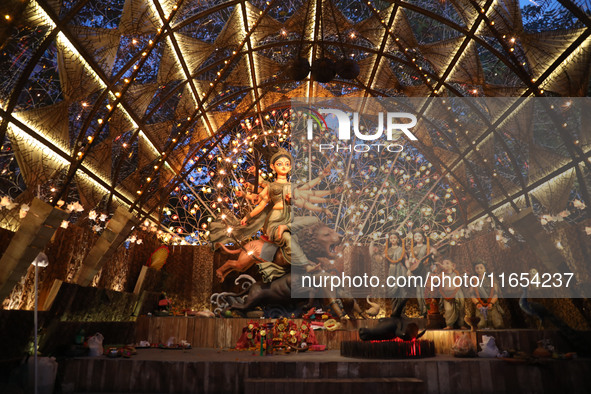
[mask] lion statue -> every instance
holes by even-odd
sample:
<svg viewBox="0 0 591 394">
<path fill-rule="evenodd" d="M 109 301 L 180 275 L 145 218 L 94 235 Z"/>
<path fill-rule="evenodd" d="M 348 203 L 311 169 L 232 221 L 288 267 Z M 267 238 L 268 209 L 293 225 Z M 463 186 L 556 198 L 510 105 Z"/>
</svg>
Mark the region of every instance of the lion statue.
<svg viewBox="0 0 591 394">
<path fill-rule="evenodd" d="M 280 250 L 276 245 L 270 242 L 264 237 L 249 242 L 236 249 L 230 249 L 221 244 L 217 245 L 221 252 L 230 255 L 239 255 L 236 259 L 227 260 L 223 265 L 216 270 L 216 276 L 222 283 L 229 274 L 234 271 L 243 273 L 256 264 L 264 262 L 261 256 L 263 252 L 267 255 L 273 255 L 273 263 L 285 268 L 288 264 Z M 310 261 L 314 261 L 320 264 L 319 259 L 326 260 L 334 260 L 338 258 L 336 251 L 336 247 L 341 243 L 342 238 L 337 232 L 321 222 L 317 222 L 297 232 L 298 243 Z"/>
<path fill-rule="evenodd" d="M 318 272 L 322 269 L 337 267 L 342 264 L 329 264 L 328 261 L 342 261 L 342 257 L 340 257 L 338 247 L 342 241 L 342 236 L 322 222 L 317 222 L 306 227 L 297 233 L 298 244 L 308 259 L 316 265 L 309 270 L 310 273 Z M 231 305 L 230 309 L 246 312 L 259 306 L 274 303 L 279 304 L 291 300 L 292 274 L 289 273 L 269 283 L 257 282 L 237 296 L 248 295 L 244 303 Z M 276 248 L 273 263 L 282 266 L 288 265 L 279 249 L 264 239 L 259 239 L 245 244 L 239 249 L 232 250 L 218 244 L 223 252 L 231 254 L 238 255 L 238 259 L 226 261 L 215 273 L 222 282 L 231 271 L 244 272 L 254 265 L 263 262 L 260 255 L 264 247 L 272 246 Z M 346 314 L 353 318 L 356 313 L 365 319 L 367 317 L 354 299 L 347 298 L 342 300 Z M 326 288 L 318 296 L 329 300 L 331 306 L 334 310 L 338 310 L 337 314 L 344 316 L 336 300 L 336 296 L 330 293 Z M 326 275 L 321 272 L 316 275 Z M 312 304 L 312 298 L 307 303 Z M 266 246 L 265 242 L 271 244 Z"/>
</svg>

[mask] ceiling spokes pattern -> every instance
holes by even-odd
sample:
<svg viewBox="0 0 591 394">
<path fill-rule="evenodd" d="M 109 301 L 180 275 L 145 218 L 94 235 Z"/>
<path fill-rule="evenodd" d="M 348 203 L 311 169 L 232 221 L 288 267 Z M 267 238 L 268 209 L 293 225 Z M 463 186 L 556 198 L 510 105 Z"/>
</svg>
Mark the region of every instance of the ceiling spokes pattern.
<svg viewBox="0 0 591 394">
<path fill-rule="evenodd" d="M 336 1 L 334 9 L 329 1 L 224 2 L 119 0 L 114 2 L 40 0 L 31 2 L 22 17 L 21 26 L 35 26 L 20 58 L 14 45 L 19 39 L 14 35 L 4 48 L 3 61 L 15 70 L 2 81 L 2 108 L 19 110 L 38 134 L 50 135 L 55 132 L 40 121 L 39 108 L 51 108 L 56 114 L 56 130 L 67 130 L 75 139 L 74 147 L 65 150 L 74 166 L 83 140 L 92 136 L 94 144 L 82 152 L 89 163 L 100 163 L 106 152 L 114 153 L 103 166 L 106 179 L 111 178 L 106 187 L 129 201 L 137 199 L 136 188 L 150 183 L 137 178 L 140 172 L 154 181 L 161 172 L 160 183 L 179 174 L 189 146 L 222 129 L 232 112 L 253 106 L 258 112 L 278 100 L 307 94 L 307 83 L 286 83 L 283 71 L 295 54 L 294 49 L 301 41 L 301 27 L 304 23 L 303 55 L 324 50 L 337 58 L 344 52 L 361 63 L 362 72 L 356 81 L 339 81 L 312 88 L 316 95 L 462 95 L 467 96 L 536 94 L 585 95 L 589 78 L 589 21 L 572 13 L 573 2 L 546 8 L 566 21 L 571 31 L 526 32 L 517 1 L 478 2 L 465 0 L 442 2 L 422 1 L 383 3 Z M 446 135 L 445 130 L 430 130 L 426 144 L 438 147 L 433 162 L 442 168 L 462 166 L 474 179 L 475 190 L 465 192 L 487 204 L 496 195 L 509 200 L 511 185 L 525 186 L 529 176 L 521 170 L 535 149 L 522 151 L 512 137 L 502 135 L 484 122 L 469 135 Z M 98 129 L 100 119 L 105 121 L 105 100 L 119 103 L 119 116 L 132 126 L 117 128 L 105 124 Z M 122 144 L 136 148 L 135 179 L 112 172 L 130 160 Z M 36 49 L 57 23 L 59 31 L 55 46 L 45 46 L 38 55 Z M 26 86 L 28 94 L 13 98 L 19 80 L 25 80 L 37 77 L 37 86 Z M 470 189 L 468 177 L 456 177 L 458 188 Z M 33 54 L 38 57 L 27 76 L 21 75 Z M 477 185 L 487 183 L 496 169 L 499 175 L 492 180 L 492 191 Z M 525 28 L 535 26 L 535 14 L 528 13 Z M 111 90 L 99 101 L 91 98 L 106 88 Z M 314 29 L 313 20 L 319 20 L 324 36 Z M 89 111 L 73 111 L 83 103 L 93 108 Z M 583 153 L 566 149 L 567 157 Z M 559 135 L 562 146 L 571 143 Z M 262 91 L 276 91 L 265 98 Z M 2 130 L 8 126 L 8 119 L 2 122 Z M 34 169 L 36 163 L 21 163 Z M 118 99 L 113 96 L 119 91 L 124 93 Z M 61 99 L 69 104 L 60 107 Z M 339 33 L 343 42 L 337 43 Z"/>
<path fill-rule="evenodd" d="M 38 8 L 29 6 L 23 13 L 21 17 L 28 22 L 19 25 L 19 29 L 5 30 L 6 39 L 0 58 L 0 65 L 2 72 L 0 75 L 0 100 L 4 109 L 16 83 L 21 76 L 25 68 L 36 53 L 52 28 L 38 12 Z"/>
</svg>

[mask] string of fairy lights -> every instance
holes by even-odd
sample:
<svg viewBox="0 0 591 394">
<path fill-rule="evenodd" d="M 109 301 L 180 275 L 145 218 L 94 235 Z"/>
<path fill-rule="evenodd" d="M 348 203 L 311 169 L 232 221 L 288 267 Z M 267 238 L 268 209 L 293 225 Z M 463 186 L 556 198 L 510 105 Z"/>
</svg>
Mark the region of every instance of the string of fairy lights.
<svg viewBox="0 0 591 394">
<path fill-rule="evenodd" d="M 90 10 L 65 1 L 60 13 L 43 1 L 32 1 L 27 14 L 39 26 L 20 38 L 39 46 L 46 37 L 56 37 L 47 52 L 33 53 L 40 65 L 28 74 L 5 77 L 5 93 L 20 80 L 39 75 L 46 79 L 47 86 L 27 86 L 27 99 L 2 100 L 2 107 L 8 110 L 2 121 L 17 138 L 35 138 L 35 132 L 47 138 L 61 166 L 79 169 L 85 178 L 99 190 L 135 208 L 150 198 L 164 175 L 173 177 L 185 176 L 178 157 L 193 140 L 193 134 L 211 136 L 222 122 L 215 122 L 212 110 L 225 105 L 226 111 L 234 110 L 245 96 L 251 96 L 259 115 L 247 117 L 203 159 L 198 153 L 184 164 L 200 163 L 172 193 L 159 227 L 148 219 L 141 227 L 158 233 L 166 243 L 204 243 L 209 223 L 219 219 L 222 208 L 230 209 L 238 218 L 254 205 L 242 197 L 249 167 L 257 165 L 264 169 L 263 176 L 272 180 L 262 150 L 274 146 L 291 147 L 291 125 L 299 123 L 301 115 L 283 110 L 265 111 L 258 91 L 278 78 L 276 73 L 269 77 L 262 68 L 258 45 L 266 44 L 270 53 L 285 51 L 272 40 L 288 44 L 299 37 L 286 22 L 295 14 L 296 5 L 279 2 L 236 2 L 236 8 L 221 6 L 215 13 L 199 2 L 147 2 L 148 17 L 153 23 L 151 35 L 123 36 L 130 56 L 117 57 L 117 72 L 110 78 L 66 25 L 72 20 L 80 21 Z M 505 205 L 518 209 L 512 190 L 506 189 L 506 180 L 517 182 L 526 192 L 527 205 L 533 204 L 544 227 L 565 219 L 577 221 L 587 207 L 580 182 L 574 185 L 566 211 L 549 213 L 529 194 L 536 191 L 520 168 L 528 164 L 513 147 L 514 137 L 499 138 L 491 121 L 479 128 L 469 123 L 470 119 L 453 120 L 454 113 L 450 110 L 451 121 L 463 133 L 432 132 L 431 142 L 454 153 L 456 158 L 445 164 L 434 155 L 422 155 L 420 147 L 406 146 L 404 152 L 388 162 L 362 155 L 370 164 L 355 167 L 350 157 L 341 157 L 322 188 L 346 179 L 338 203 L 327 204 L 338 219 L 322 218 L 357 243 L 366 243 L 372 237 L 382 237 L 393 230 L 391 223 L 398 222 L 397 232 L 420 228 L 436 239 L 453 238 L 460 239 L 489 224 L 503 243 L 514 235 L 489 208 L 491 189 L 501 193 Z M 404 20 L 402 10 L 429 18 L 435 13 L 428 5 L 399 2 L 386 6 L 372 1 L 354 3 L 355 15 L 363 15 L 377 24 L 390 51 L 377 50 L 354 28 L 342 31 L 351 57 L 362 60 L 375 54 L 378 70 L 393 62 L 405 72 L 396 71 L 401 80 L 407 70 L 413 83 L 420 83 L 431 97 L 450 95 L 484 97 L 486 87 L 475 84 L 449 82 L 476 44 L 486 49 L 524 83 L 519 94 L 542 96 L 554 77 L 589 47 L 588 30 L 569 39 L 563 53 L 556 52 L 534 62 L 524 48 L 524 37 L 498 23 L 498 1 L 470 2 L 466 8 L 472 19 L 464 26 L 451 19 L 444 24 L 461 34 L 437 70 L 421 52 L 424 48 L 412 47 L 395 28 Z M 57 50 L 67 52 L 103 93 L 75 100 L 68 114 L 81 131 L 65 142 L 53 137 L 50 130 L 20 115 L 39 106 L 60 104 L 61 92 L 49 88 L 59 82 Z M 191 23 L 211 16 L 212 24 L 203 30 L 220 33 L 234 27 L 239 33 L 221 48 L 220 54 L 196 72 L 188 68 L 190 53 L 186 44 L 180 44 L 180 33 L 192 30 Z M 147 72 L 166 46 L 183 81 L 175 85 L 171 80 L 161 84 L 156 95 L 159 100 L 142 115 L 126 99 L 129 89 L 139 86 L 140 74 Z M 182 114 L 164 145 L 148 129 L 166 106 L 167 97 L 190 95 L 191 110 Z M 110 180 L 89 160 L 116 122 L 118 135 L 112 140 L 115 176 Z M 70 181 L 62 175 L 41 185 L 39 195 L 56 206 L 68 206 L 80 201 L 76 190 L 61 196 L 61 188 Z M 2 176 L 9 180 L 13 196 L 3 196 L 3 207 L 8 208 L 22 188 L 10 141 L 4 142 Z M 310 58 L 318 44 L 317 20 L 327 31 L 330 23 L 313 5 L 302 41 Z M 468 193 L 483 202 L 482 218 L 460 218 L 459 205 Z M 237 91 L 225 83 L 242 57 L 246 58 L 247 69 L 243 77 L 250 88 Z M 297 178 L 308 181 L 327 164 L 311 157 L 296 164 L 307 175 Z M 591 160 L 577 139 L 573 139 L 569 154 L 579 162 Z M 270 17 L 280 21 L 274 39 L 259 36 L 259 28 L 269 29 Z M 94 23 L 116 27 L 118 19 L 104 10 Z M 108 216 L 97 207 L 86 207 L 91 221 Z M 323 87 L 335 92 L 339 89 L 306 81 L 307 92 L 316 92 Z M 122 186 L 123 180 L 136 171 L 141 172 L 140 182 Z M 380 185 L 366 184 L 363 180 L 380 174 L 386 180 Z M 27 67 L 28 54 L 13 61 L 21 71 Z M 504 152 L 484 153 L 492 139 Z M 139 154 L 146 154 L 148 165 L 141 169 L 137 163 Z M 217 35 L 204 32 L 207 43 L 216 44 Z M 351 86 L 339 90 L 346 93 L 358 89 Z M 123 12 L 123 2 L 111 6 Z M 461 226 L 467 219 L 474 220 L 468 227 Z M 483 36 L 496 38 L 494 46 Z M 339 12 L 351 11 L 341 3 Z M 3 18 L 10 23 L 14 18 L 7 14 Z M 466 167 L 467 180 L 459 169 Z M 562 135 L 569 130 L 564 122 Z M 27 126 L 17 127 L 15 120 Z M 92 227 L 100 231 L 98 222 Z"/>
<path fill-rule="evenodd" d="M 369 153 L 356 154 L 358 160 L 349 161 L 350 152 L 342 152 L 334 161 L 330 174 L 317 190 L 329 190 L 340 184 L 343 189 L 337 197 L 343 197 L 338 201 L 329 197 L 323 206 L 335 214 L 329 217 L 322 212 L 316 214 L 322 220 L 347 236 L 352 243 L 363 244 L 400 230 L 395 227 L 405 218 L 404 232 L 413 231 L 417 229 L 428 232 L 433 239 L 443 239 L 458 223 L 458 200 L 454 195 L 452 189 L 441 182 L 441 178 L 430 163 L 417 151 L 408 145 L 405 151 L 394 160 Z M 174 203 L 164 208 L 170 230 L 185 238 L 180 242 L 206 243 L 209 225 L 213 221 L 221 221 L 228 211 L 239 219 L 253 208 L 253 204 L 245 197 L 247 183 L 254 183 L 248 168 L 259 167 L 263 179 L 271 181 L 273 177 L 268 168 L 269 153 L 278 147 L 291 148 L 296 158 L 292 180 L 295 186 L 310 180 L 308 174 L 315 178 L 328 164 L 319 154 L 300 160 L 292 142 L 292 128 L 306 121 L 306 115 L 289 108 L 272 110 L 261 118 L 255 117 L 245 119 L 217 150 L 209 154 L 205 163 L 196 169 L 189 179 L 196 183 L 197 196 L 184 186 L 177 187 L 171 199 Z M 375 215 L 367 215 L 371 204 Z M 334 134 L 326 133 L 326 139 L 334 138 Z M 376 179 L 383 179 L 380 185 L 375 184 Z M 384 172 L 390 175 L 382 178 Z"/>
</svg>

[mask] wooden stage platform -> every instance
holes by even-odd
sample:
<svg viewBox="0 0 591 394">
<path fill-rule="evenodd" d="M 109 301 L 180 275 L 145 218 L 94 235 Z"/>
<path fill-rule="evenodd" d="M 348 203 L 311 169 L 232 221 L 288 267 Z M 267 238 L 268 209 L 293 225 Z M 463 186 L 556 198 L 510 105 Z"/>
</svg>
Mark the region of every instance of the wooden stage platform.
<svg viewBox="0 0 591 394">
<path fill-rule="evenodd" d="M 262 323 L 274 321 L 273 319 L 223 318 L 163 317 L 139 316 L 135 323 L 135 333 L 134 342 L 138 343 L 143 340 L 152 343 L 166 343 L 169 338 L 174 337 L 178 343 L 184 339 L 196 348 L 212 348 L 221 349 L 234 348 L 243 328 L 252 320 Z M 434 341 L 437 354 L 448 355 L 453 354 L 451 349 L 457 338 L 465 333 L 469 335 L 474 348 L 480 350 L 478 344 L 482 342 L 482 335 L 494 336 L 499 349 L 504 350 L 515 349 L 530 353 L 537 347 L 537 341 L 544 339 L 550 339 L 559 352 L 577 351 L 570 348 L 556 330 L 511 329 L 509 330 L 482 330 L 474 331 L 452 330 L 428 330 L 423 338 Z M 318 342 L 325 345 L 330 349 L 340 349 L 340 343 L 344 341 L 359 340 L 358 329 L 362 327 L 373 327 L 379 322 L 373 318 L 369 320 L 351 320 L 347 322 L 343 330 L 333 331 L 319 330 L 315 331 Z M 301 319 L 293 319 L 299 324 Z M 591 343 L 591 331 L 588 336 Z M 107 344 L 110 338 L 105 338 Z"/>
<path fill-rule="evenodd" d="M 324 393 L 384 393 L 568 393 L 591 392 L 591 359 L 579 358 L 568 360 L 545 359 L 526 362 L 476 358 L 466 359 L 451 357 L 451 348 L 456 338 L 466 333 L 474 345 L 480 342 L 483 334 L 494 336 L 501 350 L 515 349 L 531 353 L 540 339 L 551 339 L 560 353 L 569 351 L 557 331 L 519 330 L 454 331 L 438 330 L 428 331 L 424 338 L 434 340 L 437 356 L 432 358 L 404 360 L 371 360 L 340 357 L 340 341 L 358 339 L 357 328 L 375 326 L 376 321 L 350 321 L 343 331 L 316 331 L 318 342 L 328 346 L 329 351 L 282 355 L 260 356 L 255 352 L 231 350 L 244 327 L 251 319 L 212 319 L 181 317 L 139 317 L 135 327 L 135 341 L 146 340 L 152 343 L 163 343 L 173 336 L 177 343 L 184 339 L 192 344 L 193 348 L 188 350 L 138 349 L 138 354 L 129 359 L 100 357 L 67 359 L 59 365 L 62 393 L 250 393 L 257 394 Z"/>
<path fill-rule="evenodd" d="M 380 393 L 581 393 L 590 391 L 591 359 L 557 360 L 541 360 L 533 364 L 509 362 L 497 359 L 460 359 L 442 355 L 432 358 L 416 360 L 366 360 L 341 357 L 338 350 L 284 355 L 259 356 L 250 351 L 236 351 L 200 348 L 187 350 L 138 349 L 138 354 L 129 359 L 110 359 L 105 357 L 68 359 L 65 363 L 61 386 L 64 393 L 244 393 L 252 394 L 333 393 L 343 394 L 364 392 Z"/>
</svg>

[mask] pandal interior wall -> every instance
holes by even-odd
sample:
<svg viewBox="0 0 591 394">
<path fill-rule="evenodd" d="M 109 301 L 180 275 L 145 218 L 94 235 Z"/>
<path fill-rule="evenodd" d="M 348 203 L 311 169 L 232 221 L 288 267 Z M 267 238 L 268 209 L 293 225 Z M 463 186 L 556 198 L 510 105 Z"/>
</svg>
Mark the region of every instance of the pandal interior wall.
<svg viewBox="0 0 591 394">
<path fill-rule="evenodd" d="M 228 277 L 225 283 L 220 284 L 214 276 L 215 269 L 225 262 L 227 257 L 216 254 L 207 246 L 178 245 L 169 247 L 170 253 L 166 265 L 148 284 L 145 290 L 157 292 L 166 291 L 173 304 L 174 310 L 181 313 L 184 309 L 196 310 L 209 309 L 211 293 L 239 290 L 233 283 L 237 273 Z M 510 272 L 527 272 L 531 267 L 543 267 L 534 252 L 525 242 L 503 245 L 496 240 L 493 232 L 483 234 L 454 246 L 447 253 L 457 265 L 458 272 L 472 272 L 471 262 L 478 257 L 487 262 L 490 270 Z M 45 249 L 50 262 L 49 266 L 40 270 L 39 283 L 41 298 L 49 290 L 55 279 L 70 282 L 98 237 L 91 229 L 71 224 L 67 229 L 60 228 Z M 93 286 L 124 292 L 133 292 L 141 269 L 151 254 L 160 244 L 153 233 L 142 232 L 135 235 L 142 240 L 142 244 L 133 243 L 119 248 L 111 261 L 107 263 L 94 279 Z M 591 237 L 586 235 L 585 228 L 591 226 L 591 219 L 578 224 L 558 228 L 550 235 L 553 242 L 561 242 L 563 255 L 568 265 L 582 282 L 591 283 L 591 270 L 586 261 L 591 261 Z M 591 321 L 591 303 L 585 299 L 538 299 L 573 328 L 582 330 L 591 328 L 588 322 Z M 32 266 L 19 285 L 14 288 L 11 295 L 3 303 L 3 309 L 33 309 L 33 273 Z M 508 325 L 514 327 L 535 327 L 536 322 L 526 316 L 518 309 L 517 300 L 503 300 Z M 352 260 L 344 263 L 343 270 L 353 275 L 356 267 L 361 266 L 377 273 L 382 268 L 373 266 L 362 247 L 355 247 Z M 0 229 L 0 252 L 4 251 L 13 235 L 9 230 Z M 383 309 L 389 304 L 379 299 Z M 468 302 L 468 316 L 473 312 Z M 255 275 L 256 271 L 252 269 L 248 273 Z"/>
<path fill-rule="evenodd" d="M 213 274 L 213 254 L 208 246 L 169 246 L 170 253 L 165 266 L 144 290 L 160 292 L 165 291 L 172 300 L 175 310 L 191 309 L 199 310 L 209 306 L 209 298 L 212 292 Z M 49 266 L 39 270 L 39 286 L 41 299 L 56 279 L 72 284 L 74 276 L 98 237 L 91 229 L 70 224 L 66 229 L 60 228 L 44 250 L 49 260 Z M 112 259 L 106 263 L 93 280 L 93 286 L 123 292 L 133 292 L 142 267 L 154 251 L 160 244 L 153 233 L 137 233 L 136 237 L 143 240 L 141 244 L 131 243 L 127 246 L 119 247 Z M 33 309 L 34 270 L 32 266 L 2 305 L 3 309 Z M 14 233 L 0 228 L 0 253 L 4 252 Z"/>
</svg>

